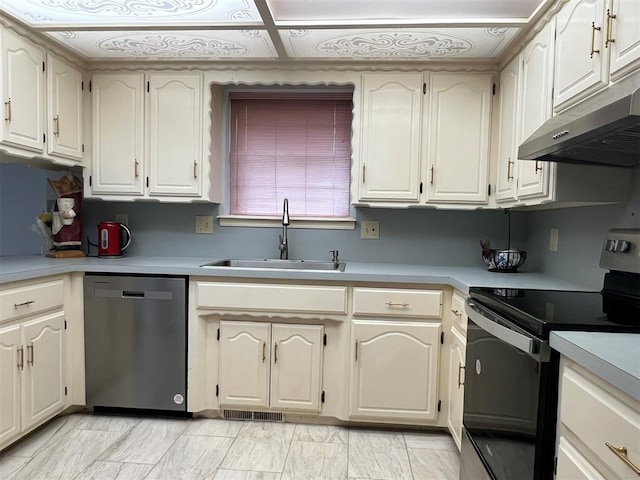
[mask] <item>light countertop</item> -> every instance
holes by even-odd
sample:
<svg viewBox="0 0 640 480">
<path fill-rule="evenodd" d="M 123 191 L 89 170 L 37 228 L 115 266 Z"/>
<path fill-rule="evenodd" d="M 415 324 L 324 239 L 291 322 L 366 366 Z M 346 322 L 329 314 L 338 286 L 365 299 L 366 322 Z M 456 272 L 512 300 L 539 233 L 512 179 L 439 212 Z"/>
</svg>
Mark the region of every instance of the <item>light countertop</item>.
<svg viewBox="0 0 640 480">
<path fill-rule="evenodd" d="M 76 272 L 176 275 L 266 279 L 280 279 L 347 282 L 368 282 L 449 285 L 466 294 L 471 286 L 502 288 L 555 289 L 562 290 L 594 290 L 584 285 L 537 273 L 501 273 L 489 272 L 483 267 L 458 267 L 380 263 L 347 262 L 344 272 L 330 271 L 306 271 L 263 269 L 251 269 L 232 267 L 201 268 L 200 265 L 222 259 L 218 258 L 174 257 L 151 257 L 135 256 L 110 259 L 92 257 L 65 259 L 55 259 L 35 255 L 31 256 L 10 256 L 0 257 L 0 284 L 9 282 L 65 273 Z"/>
<path fill-rule="evenodd" d="M 563 331 L 561 332 L 552 332 L 550 336 L 550 343 L 551 347 L 614 386 L 640 401 L 640 334 L 609 333 L 595 332 L 575 332 Z"/>
</svg>

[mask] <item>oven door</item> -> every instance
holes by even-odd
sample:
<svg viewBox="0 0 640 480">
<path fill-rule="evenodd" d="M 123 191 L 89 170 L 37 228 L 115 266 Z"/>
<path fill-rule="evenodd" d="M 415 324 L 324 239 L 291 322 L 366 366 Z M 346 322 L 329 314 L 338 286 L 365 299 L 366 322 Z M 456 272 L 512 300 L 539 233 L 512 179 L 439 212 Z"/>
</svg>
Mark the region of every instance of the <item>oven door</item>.
<svg viewBox="0 0 640 480">
<path fill-rule="evenodd" d="M 469 444 L 462 454 L 461 480 L 465 479 L 468 464 L 483 465 L 489 478 L 499 480 L 552 478 L 553 453 L 555 432 L 555 399 L 557 395 L 557 376 L 551 390 L 549 362 L 551 354 L 548 343 L 533 336 L 471 298 L 467 302 L 468 319 L 463 423 Z M 479 478 L 480 474 L 470 474 L 466 478 Z M 474 452 L 479 458 L 467 458 Z"/>
</svg>

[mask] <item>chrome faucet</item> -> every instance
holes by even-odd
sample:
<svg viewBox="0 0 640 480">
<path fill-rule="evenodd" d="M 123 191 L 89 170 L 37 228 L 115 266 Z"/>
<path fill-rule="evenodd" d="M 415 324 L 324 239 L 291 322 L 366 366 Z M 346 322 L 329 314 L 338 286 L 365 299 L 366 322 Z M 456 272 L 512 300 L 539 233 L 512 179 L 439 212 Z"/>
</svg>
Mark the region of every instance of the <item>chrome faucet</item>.
<svg viewBox="0 0 640 480">
<path fill-rule="evenodd" d="M 287 228 L 290 223 L 289 213 L 288 208 L 288 199 L 286 198 L 284 199 L 283 210 L 282 224 L 283 228 L 282 233 L 279 237 L 279 241 L 280 259 L 288 260 L 288 247 Z"/>
</svg>

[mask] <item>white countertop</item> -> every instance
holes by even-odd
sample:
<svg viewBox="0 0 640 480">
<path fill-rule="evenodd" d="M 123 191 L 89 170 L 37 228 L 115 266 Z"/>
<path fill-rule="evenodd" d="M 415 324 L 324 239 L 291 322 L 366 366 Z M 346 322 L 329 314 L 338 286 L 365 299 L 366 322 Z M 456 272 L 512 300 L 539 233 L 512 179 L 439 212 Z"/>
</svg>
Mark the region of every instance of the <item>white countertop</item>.
<svg viewBox="0 0 640 480">
<path fill-rule="evenodd" d="M 557 351 L 636 399 L 640 401 L 640 334 L 609 333 L 597 332 L 551 332 L 549 345 Z"/>
<path fill-rule="evenodd" d="M 35 255 L 31 256 L 10 256 L 0 257 L 0 283 L 22 280 L 50 275 L 74 272 L 177 275 L 240 278 L 309 280 L 347 282 L 362 282 L 440 284 L 449 285 L 464 293 L 472 286 L 479 286 L 499 288 L 515 288 L 573 290 L 594 290 L 587 286 L 537 273 L 501 273 L 489 272 L 483 267 L 455 267 L 382 263 L 347 262 L 344 272 L 328 271 L 306 271 L 263 269 L 250 269 L 231 267 L 201 268 L 200 265 L 222 259 L 218 258 L 174 257 L 144 257 L 140 256 L 109 259 L 92 257 L 65 259 L 55 259 Z"/>
</svg>

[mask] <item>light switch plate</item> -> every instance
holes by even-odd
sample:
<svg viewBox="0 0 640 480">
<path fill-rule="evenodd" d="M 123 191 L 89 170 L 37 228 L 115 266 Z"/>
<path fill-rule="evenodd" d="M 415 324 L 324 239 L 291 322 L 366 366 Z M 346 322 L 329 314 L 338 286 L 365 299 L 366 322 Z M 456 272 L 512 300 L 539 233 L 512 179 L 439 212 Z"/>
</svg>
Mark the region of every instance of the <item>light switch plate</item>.
<svg viewBox="0 0 640 480">
<path fill-rule="evenodd" d="M 379 239 L 379 221 L 361 221 L 360 227 L 361 239 Z"/>
<path fill-rule="evenodd" d="M 128 226 L 128 214 L 124 213 L 118 213 L 114 215 L 115 221 L 115 222 L 123 224 L 126 226 Z"/>
<path fill-rule="evenodd" d="M 195 233 L 200 234 L 209 234 L 213 233 L 213 216 L 195 216 Z"/>
<path fill-rule="evenodd" d="M 559 230 L 556 228 L 551 228 L 550 230 L 549 245 L 549 250 L 553 252 L 557 252 L 558 250 L 558 242 Z"/>
</svg>

